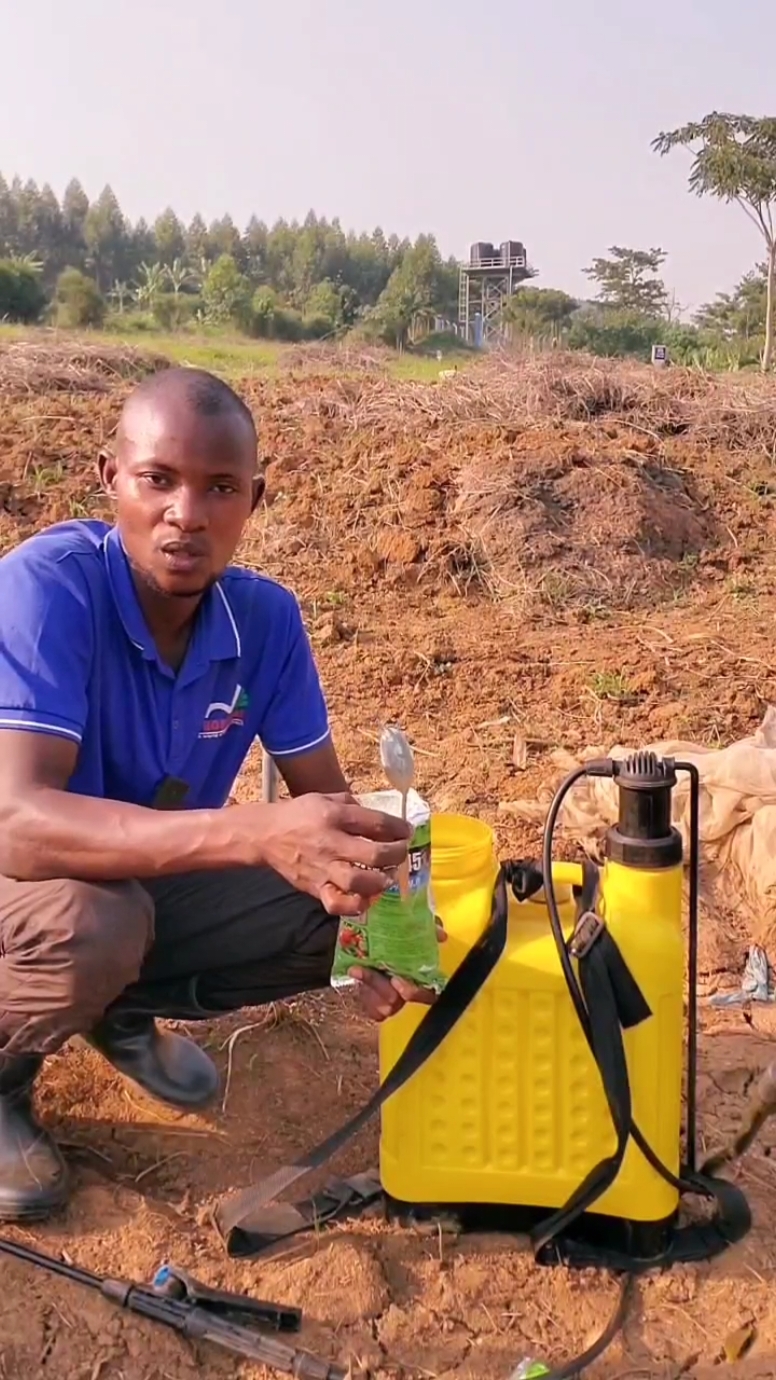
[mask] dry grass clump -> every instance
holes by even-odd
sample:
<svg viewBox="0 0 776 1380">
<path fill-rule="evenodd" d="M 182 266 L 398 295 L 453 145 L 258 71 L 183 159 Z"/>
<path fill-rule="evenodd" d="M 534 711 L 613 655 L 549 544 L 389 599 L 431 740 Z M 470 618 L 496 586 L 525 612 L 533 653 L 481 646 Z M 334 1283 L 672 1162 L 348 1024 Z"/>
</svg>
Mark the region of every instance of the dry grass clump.
<svg viewBox="0 0 776 1380">
<path fill-rule="evenodd" d="M 613 420 L 661 440 L 682 435 L 705 444 L 737 450 L 755 448 L 776 459 L 776 379 L 752 374 L 708 374 L 692 368 L 657 369 L 637 363 L 600 359 L 575 353 L 557 353 L 537 356 L 499 356 L 438 379 L 432 384 L 363 372 L 343 378 L 334 373 L 321 377 L 318 388 L 297 393 L 289 403 L 289 413 L 301 417 L 314 413 L 350 429 L 400 435 L 419 426 L 486 425 L 520 429 L 540 425 Z"/>
<path fill-rule="evenodd" d="M 170 361 L 163 356 L 124 345 L 109 346 L 61 341 L 0 341 L 0 395 L 14 397 L 55 393 L 107 393 L 118 383 L 137 381 L 149 374 L 170 366 Z"/>
<path fill-rule="evenodd" d="M 283 357 L 284 367 L 292 371 L 300 370 L 306 372 L 313 370 L 326 372 L 330 374 L 384 371 L 395 359 L 394 352 L 386 347 L 323 340 L 308 342 L 285 350 Z"/>
</svg>

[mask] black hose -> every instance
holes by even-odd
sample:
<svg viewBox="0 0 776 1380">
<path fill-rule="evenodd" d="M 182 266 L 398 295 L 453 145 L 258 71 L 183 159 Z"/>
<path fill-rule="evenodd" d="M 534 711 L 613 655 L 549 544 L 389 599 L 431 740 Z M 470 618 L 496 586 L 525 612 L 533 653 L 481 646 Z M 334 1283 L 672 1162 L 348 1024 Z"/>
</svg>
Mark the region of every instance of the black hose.
<svg viewBox="0 0 776 1380">
<path fill-rule="evenodd" d="M 675 763 L 676 769 L 688 771 L 691 783 L 688 966 L 689 1005 L 688 1010 L 687 1127 L 687 1172 L 695 1173 L 696 1152 L 697 995 L 699 870 L 698 865 L 699 825 L 699 772 L 692 763 Z M 542 849 L 542 875 L 550 924 L 567 988 L 589 1048 L 594 1055 L 591 1025 L 585 1003 L 568 951 L 554 888 L 553 871 L 553 848 L 555 827 L 564 800 L 575 784 L 585 776 L 614 776 L 615 767 L 612 761 L 596 761 L 577 768 L 562 782 L 551 804 L 546 818 Z M 570 1380 L 600 1357 L 623 1326 L 632 1297 L 635 1277 L 628 1275 L 624 1279 L 617 1309 L 604 1332 L 584 1353 L 565 1366 L 551 1370 L 547 1380 Z M 675 1175 L 662 1163 L 632 1119 L 629 1133 L 652 1168 L 679 1193 L 693 1186 Z"/>
<path fill-rule="evenodd" d="M 698 977 L 699 873 L 699 828 L 700 778 L 697 765 L 686 762 L 675 762 L 675 769 L 688 772 L 690 779 L 690 828 L 688 946 L 687 1082 L 686 1091 L 686 1143 L 685 1154 L 687 1171 L 695 1173 L 697 1165 L 697 1088 L 698 1013 L 697 1000 Z"/>
<path fill-rule="evenodd" d="M 698 896 L 699 892 L 698 859 L 699 821 L 699 773 L 693 763 L 675 763 L 676 769 L 688 771 L 691 779 L 689 923 L 688 946 L 688 982 L 689 990 L 688 1023 L 687 1136 L 686 1170 L 695 1173 L 697 1130 L 696 1092 L 697 1054 Z M 563 801 L 577 781 L 586 776 L 613 776 L 614 762 L 601 759 L 574 769 L 560 785 L 547 814 L 542 846 L 542 874 L 550 924 L 566 984 L 589 1048 L 593 1052 L 591 1028 L 582 993 L 568 954 L 554 888 L 552 870 L 554 831 Z M 692 1182 L 671 1172 L 656 1155 L 636 1123 L 631 1121 L 631 1137 L 652 1168 L 677 1192 L 695 1191 Z"/>
<path fill-rule="evenodd" d="M 611 1344 L 615 1337 L 623 1328 L 632 1299 L 635 1287 L 635 1277 L 627 1274 L 622 1281 L 617 1308 L 604 1331 L 585 1351 L 571 1361 L 558 1367 L 552 1367 L 542 1380 L 573 1380 L 597 1360 Z"/>
<path fill-rule="evenodd" d="M 565 798 L 577 781 L 590 774 L 590 763 L 573 770 L 561 784 L 550 806 L 545 823 L 542 850 L 542 869 L 544 889 L 550 923 L 565 981 L 577 1015 L 589 1045 L 592 1050 L 592 1034 L 587 1011 L 580 987 L 568 953 L 555 893 L 552 873 L 554 833 L 559 813 Z"/>
</svg>

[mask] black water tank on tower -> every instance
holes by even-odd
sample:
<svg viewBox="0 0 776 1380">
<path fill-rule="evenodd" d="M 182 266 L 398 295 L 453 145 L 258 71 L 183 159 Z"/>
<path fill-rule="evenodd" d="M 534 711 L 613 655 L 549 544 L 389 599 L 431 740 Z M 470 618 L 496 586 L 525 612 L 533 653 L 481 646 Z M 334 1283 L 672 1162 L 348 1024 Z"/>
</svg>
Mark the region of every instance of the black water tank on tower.
<svg viewBox="0 0 776 1380">
<path fill-rule="evenodd" d="M 471 246 L 470 253 L 470 265 L 476 266 L 487 260 L 492 260 L 497 257 L 494 244 L 486 242 L 477 242 Z"/>
<path fill-rule="evenodd" d="M 525 257 L 525 247 L 521 242 L 513 241 L 504 241 L 500 247 L 500 256 L 503 263 L 506 264 L 513 260 Z"/>
</svg>

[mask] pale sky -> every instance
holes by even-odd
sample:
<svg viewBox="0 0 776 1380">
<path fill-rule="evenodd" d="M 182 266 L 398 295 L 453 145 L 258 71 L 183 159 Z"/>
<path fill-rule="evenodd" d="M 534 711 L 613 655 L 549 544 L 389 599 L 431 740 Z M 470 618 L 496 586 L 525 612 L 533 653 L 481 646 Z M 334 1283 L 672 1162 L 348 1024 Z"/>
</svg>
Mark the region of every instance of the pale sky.
<svg viewBox="0 0 776 1380">
<path fill-rule="evenodd" d="M 775 115 L 776 7 L 767 0 L 674 0 L 650 5 L 631 0 L 315 0 L 66 0 L 8 0 L 1 6 L 0 171 L 51 183 L 58 195 L 74 174 L 92 197 L 109 181 L 128 215 L 150 219 L 169 204 L 187 221 L 197 209 L 209 220 L 228 211 L 241 227 L 253 211 L 263 220 L 302 218 L 311 208 L 348 228 L 436 234 L 443 253 L 464 257 L 472 240 L 522 239 L 542 285 L 590 296 L 581 268 L 613 244 L 670 251 L 665 280 L 688 309 L 729 287 L 764 254 L 757 233 L 737 208 L 699 202 L 685 190 L 689 158 L 678 151 L 663 161 L 649 150 L 654 134 L 717 109 Z"/>
</svg>

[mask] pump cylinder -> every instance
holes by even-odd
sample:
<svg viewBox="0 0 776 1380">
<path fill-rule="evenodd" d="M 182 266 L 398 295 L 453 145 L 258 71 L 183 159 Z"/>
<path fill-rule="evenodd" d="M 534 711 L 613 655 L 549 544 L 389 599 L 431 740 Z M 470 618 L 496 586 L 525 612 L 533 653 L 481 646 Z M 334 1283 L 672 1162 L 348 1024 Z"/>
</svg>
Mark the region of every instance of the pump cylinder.
<svg viewBox="0 0 776 1380">
<path fill-rule="evenodd" d="M 660 759 L 652 752 L 642 751 L 616 764 L 615 776 L 619 795 L 618 823 L 607 832 L 606 855 L 611 861 L 639 869 L 657 871 L 681 865 L 683 854 L 681 834 L 671 824 L 671 798 L 677 779 L 673 759 Z"/>
</svg>

